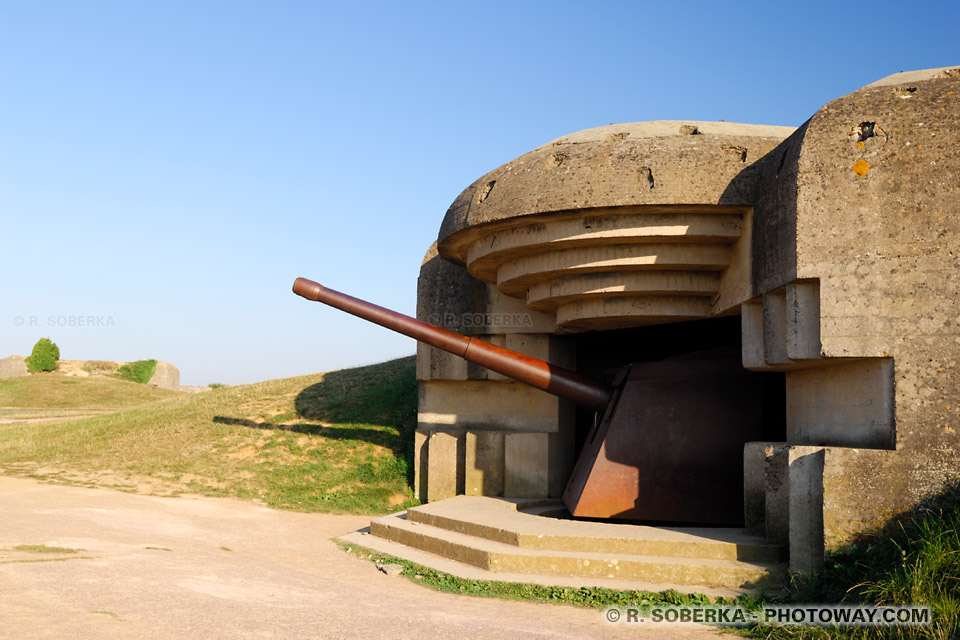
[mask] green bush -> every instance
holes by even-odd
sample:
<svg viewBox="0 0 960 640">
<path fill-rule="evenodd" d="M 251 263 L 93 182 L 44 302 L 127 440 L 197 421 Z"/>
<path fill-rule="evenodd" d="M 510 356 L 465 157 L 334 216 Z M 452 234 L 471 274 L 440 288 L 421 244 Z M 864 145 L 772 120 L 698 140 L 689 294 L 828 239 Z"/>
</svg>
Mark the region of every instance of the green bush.
<svg viewBox="0 0 960 640">
<path fill-rule="evenodd" d="M 121 366 L 118 370 L 117 375 L 122 379 L 138 383 L 145 384 L 152 378 L 156 370 L 156 359 L 138 361 Z"/>
<path fill-rule="evenodd" d="M 34 346 L 30 357 L 26 358 L 26 363 L 29 373 L 52 371 L 56 368 L 60 353 L 58 346 L 47 338 L 41 338 Z"/>
</svg>

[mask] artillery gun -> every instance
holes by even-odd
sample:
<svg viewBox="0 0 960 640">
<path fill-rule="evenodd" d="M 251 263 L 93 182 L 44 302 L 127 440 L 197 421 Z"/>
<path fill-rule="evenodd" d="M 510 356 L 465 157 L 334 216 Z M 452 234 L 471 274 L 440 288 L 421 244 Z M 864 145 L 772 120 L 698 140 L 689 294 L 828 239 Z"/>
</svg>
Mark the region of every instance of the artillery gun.
<svg viewBox="0 0 960 640">
<path fill-rule="evenodd" d="M 311 301 L 318 301 L 456 355 L 506 376 L 594 411 L 594 421 L 563 493 L 563 501 L 573 516 L 678 523 L 691 523 L 739 526 L 743 522 L 742 473 L 744 442 L 761 439 L 762 390 L 756 378 L 734 361 L 711 353 L 695 354 L 659 362 L 634 363 L 618 371 L 610 385 L 538 359 L 395 312 L 323 286 L 305 278 L 295 280 L 293 292 Z"/>
</svg>

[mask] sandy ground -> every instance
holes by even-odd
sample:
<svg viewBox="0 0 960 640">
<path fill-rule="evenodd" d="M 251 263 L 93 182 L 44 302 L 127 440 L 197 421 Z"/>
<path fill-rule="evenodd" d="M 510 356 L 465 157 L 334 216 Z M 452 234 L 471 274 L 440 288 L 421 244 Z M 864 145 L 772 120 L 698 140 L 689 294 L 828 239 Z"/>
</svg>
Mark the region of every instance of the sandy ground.
<svg viewBox="0 0 960 640">
<path fill-rule="evenodd" d="M 29 480 L 0 476 L 0 638 L 232 638 L 561 638 L 716 638 L 720 635 L 709 627 L 665 625 L 639 627 L 604 623 L 603 612 L 564 606 L 515 602 L 438 593 L 406 579 L 384 575 L 373 564 L 341 551 L 330 538 L 366 525 L 368 517 L 286 513 L 242 501 L 194 497 L 164 498 L 93 489 L 48 485 Z M 73 554 L 30 553 L 13 547 L 39 544 L 83 550 Z"/>
</svg>

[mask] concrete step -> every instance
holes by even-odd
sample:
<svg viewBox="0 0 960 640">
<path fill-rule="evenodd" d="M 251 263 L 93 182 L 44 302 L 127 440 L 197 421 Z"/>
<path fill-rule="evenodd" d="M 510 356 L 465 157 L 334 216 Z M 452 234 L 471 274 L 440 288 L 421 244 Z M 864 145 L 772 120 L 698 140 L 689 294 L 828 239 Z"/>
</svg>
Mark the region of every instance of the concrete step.
<svg viewBox="0 0 960 640">
<path fill-rule="evenodd" d="M 639 580 L 503 572 L 494 572 L 453 560 L 370 534 L 368 527 L 339 537 L 339 541 L 356 545 L 371 551 L 405 559 L 431 569 L 466 580 L 530 584 L 578 589 L 585 588 L 607 588 L 615 590 L 631 590 L 657 593 L 677 588 L 677 585 Z M 700 585 L 681 588 L 686 592 L 696 592 L 712 598 L 722 597 L 730 600 L 751 590 L 715 588 Z"/>
<path fill-rule="evenodd" d="M 781 564 L 751 563 L 735 560 L 690 558 L 634 554 L 528 548 L 449 530 L 408 519 L 405 513 L 378 518 L 371 523 L 370 534 L 489 571 L 529 574 L 592 577 L 606 579 L 630 580 L 697 588 L 751 589 L 763 583 L 775 586 L 786 578 L 786 566 Z"/>
<path fill-rule="evenodd" d="M 748 534 L 743 529 L 695 527 L 658 527 L 565 519 L 546 516 L 563 508 L 558 502 L 539 500 L 517 500 L 478 496 L 459 496 L 410 509 L 407 513 L 407 520 L 526 549 L 589 552 L 713 560 L 733 560 L 745 562 L 778 563 L 784 559 L 783 548 L 761 537 Z"/>
</svg>

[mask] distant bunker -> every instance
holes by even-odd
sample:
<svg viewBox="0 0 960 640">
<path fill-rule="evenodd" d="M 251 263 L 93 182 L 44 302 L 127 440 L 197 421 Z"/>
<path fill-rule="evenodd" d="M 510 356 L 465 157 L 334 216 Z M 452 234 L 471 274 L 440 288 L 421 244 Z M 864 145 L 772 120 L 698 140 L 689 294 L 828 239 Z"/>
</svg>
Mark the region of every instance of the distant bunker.
<svg viewBox="0 0 960 640">
<path fill-rule="evenodd" d="M 62 375 L 78 377 L 86 377 L 102 375 L 115 375 L 121 366 L 133 364 L 129 362 L 71 360 L 58 360 L 56 372 Z M 147 385 L 170 390 L 180 390 L 180 371 L 175 365 L 162 361 L 156 361 L 156 368 Z M 17 355 L 12 355 L 0 360 L 0 379 L 24 376 L 30 375 L 25 362 L 25 357 Z"/>
<path fill-rule="evenodd" d="M 418 347 L 419 411 L 415 461 L 416 495 L 428 502 L 459 494 L 564 499 L 575 515 L 652 523 L 743 526 L 788 547 L 793 571 L 814 571 L 828 550 L 838 549 L 957 480 L 960 405 L 960 75 L 954 68 L 894 75 L 829 103 L 798 129 L 719 122 L 649 122 L 605 126 L 558 138 L 484 175 L 464 190 L 449 209 L 420 268 L 417 318 L 607 381 L 627 376 L 619 402 L 632 406 L 630 427 L 599 432 L 597 414 L 423 344 Z"/>
</svg>

